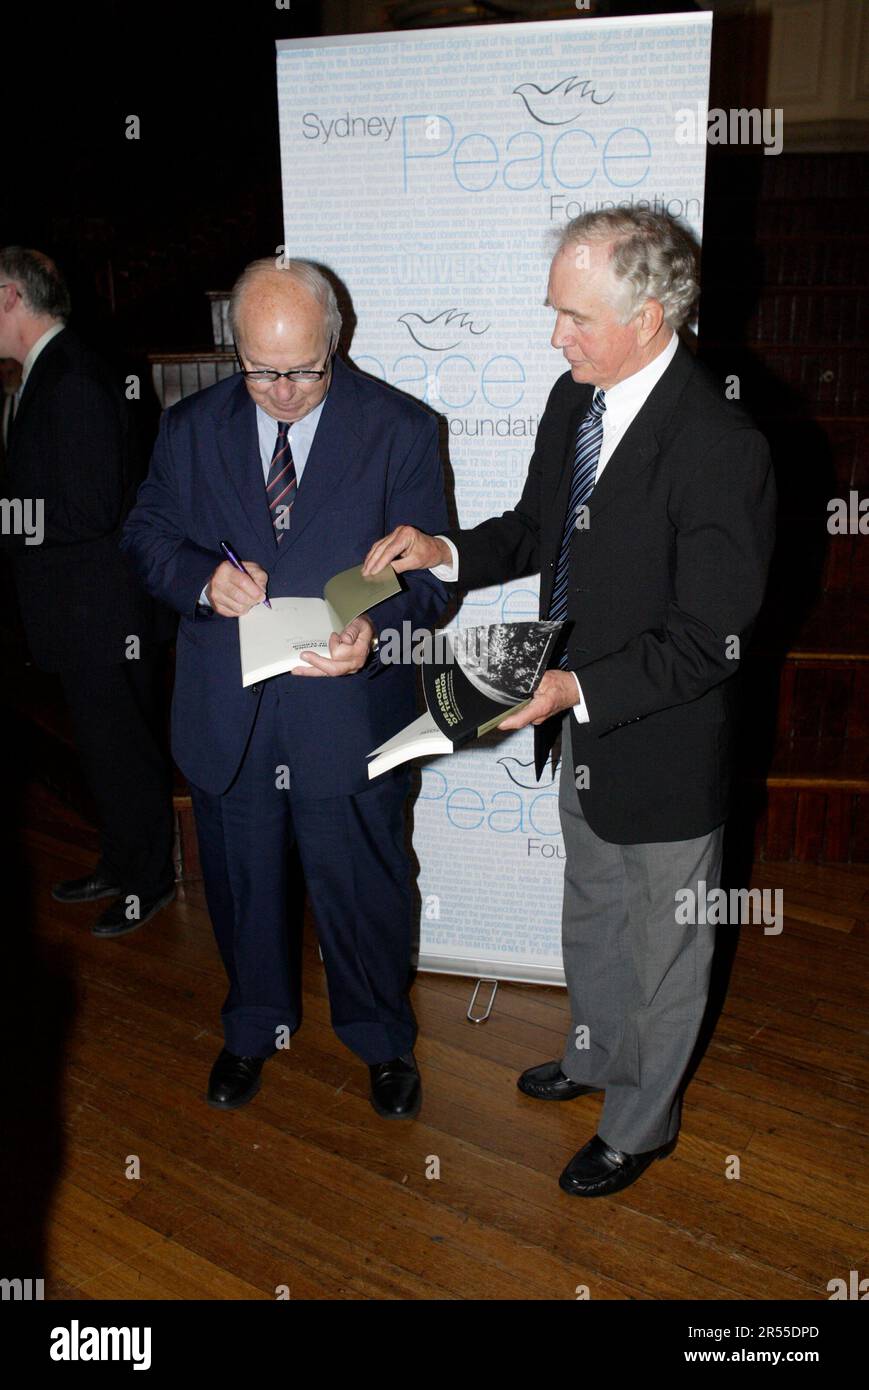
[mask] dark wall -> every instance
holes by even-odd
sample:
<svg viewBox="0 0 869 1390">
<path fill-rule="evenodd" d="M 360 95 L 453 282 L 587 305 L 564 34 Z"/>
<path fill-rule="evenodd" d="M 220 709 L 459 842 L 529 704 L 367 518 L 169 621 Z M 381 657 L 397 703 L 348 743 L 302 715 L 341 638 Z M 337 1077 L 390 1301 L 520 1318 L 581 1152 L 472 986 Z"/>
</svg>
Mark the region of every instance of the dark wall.
<svg viewBox="0 0 869 1390">
<path fill-rule="evenodd" d="M 0 244 L 21 243 L 45 249 L 57 259 L 71 280 L 78 326 L 92 337 L 119 339 L 129 348 L 178 348 L 209 343 L 211 325 L 203 291 L 228 287 L 246 260 L 268 252 L 282 240 L 274 40 L 320 33 L 320 4 L 296 0 L 284 11 L 269 0 L 208 4 L 160 0 L 133 3 L 99 0 L 84 5 L 20 4 L 4 11 L 2 42 L 4 141 L 0 182 Z M 124 125 L 129 114 L 141 118 L 141 139 L 127 140 Z"/>
</svg>

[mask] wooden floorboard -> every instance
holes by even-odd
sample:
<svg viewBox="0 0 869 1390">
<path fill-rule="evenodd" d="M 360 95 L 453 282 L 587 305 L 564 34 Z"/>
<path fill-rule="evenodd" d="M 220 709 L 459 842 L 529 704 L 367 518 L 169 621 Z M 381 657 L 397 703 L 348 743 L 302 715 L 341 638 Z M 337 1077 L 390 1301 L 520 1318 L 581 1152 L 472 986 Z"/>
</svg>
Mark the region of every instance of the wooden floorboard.
<svg viewBox="0 0 869 1390">
<path fill-rule="evenodd" d="M 175 904 L 138 931 L 116 941 L 97 941 L 88 930 L 94 907 L 61 907 L 49 897 L 52 881 L 87 869 L 94 855 L 94 832 L 41 790 L 28 795 L 25 845 L 40 958 L 64 965 L 75 1002 L 57 1097 L 63 1144 L 44 1216 L 47 1298 L 272 1300 L 284 1285 L 292 1298 L 319 1300 L 570 1300 L 582 1284 L 598 1299 L 826 1299 L 828 1281 L 869 1265 L 869 996 L 869 867 L 761 864 L 754 883 L 784 890 L 785 929 L 777 936 L 744 927 L 739 935 L 726 1004 L 689 1091 L 677 1152 L 616 1198 L 590 1202 L 564 1197 L 555 1181 L 566 1160 L 595 1130 L 601 1101 L 589 1096 L 565 1106 L 536 1104 L 515 1090 L 521 1068 L 560 1053 L 569 1014 L 563 990 L 501 984 L 490 1022 L 472 1027 L 465 1018 L 471 983 L 456 977 L 420 975 L 414 990 L 424 1091 L 423 1113 L 412 1125 L 383 1122 L 367 1103 L 367 1070 L 335 1039 L 311 923 L 306 924 L 303 1026 L 290 1047 L 267 1064 L 259 1097 L 239 1113 L 221 1114 L 203 1103 L 208 1070 L 221 1044 L 218 1013 L 226 985 L 199 884 L 185 887 Z M 738 1180 L 725 1175 L 734 1156 L 741 1163 Z M 440 1178 L 426 1176 L 437 1159 Z"/>
</svg>

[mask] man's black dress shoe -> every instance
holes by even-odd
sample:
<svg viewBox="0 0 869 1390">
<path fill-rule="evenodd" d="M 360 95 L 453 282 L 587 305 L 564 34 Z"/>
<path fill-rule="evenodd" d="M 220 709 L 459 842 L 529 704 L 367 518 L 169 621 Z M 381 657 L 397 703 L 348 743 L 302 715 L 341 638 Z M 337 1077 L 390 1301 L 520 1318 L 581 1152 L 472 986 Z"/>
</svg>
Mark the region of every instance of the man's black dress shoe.
<svg viewBox="0 0 869 1390">
<path fill-rule="evenodd" d="M 582 1095 L 599 1092 L 600 1088 L 576 1082 L 565 1076 L 558 1061 L 554 1061 L 541 1064 L 526 1070 L 518 1077 L 517 1086 L 523 1093 L 535 1099 L 560 1101 L 569 1100 Z"/>
<path fill-rule="evenodd" d="M 588 1197 L 606 1196 L 618 1192 L 635 1182 L 652 1162 L 667 1157 L 676 1146 L 676 1138 L 653 1150 L 638 1154 L 629 1154 L 611 1148 L 596 1134 L 573 1158 L 560 1176 L 559 1185 L 567 1194 Z"/>
<path fill-rule="evenodd" d="M 418 1113 L 421 1105 L 421 1085 L 419 1073 L 411 1053 L 404 1057 L 399 1057 L 386 1062 L 370 1065 L 371 1091 L 370 1097 L 373 1107 L 380 1116 L 387 1118 L 412 1118 Z"/>
<path fill-rule="evenodd" d="M 260 1075 L 265 1058 L 238 1056 L 223 1048 L 213 1066 L 208 1083 L 207 1100 L 209 1105 L 224 1109 L 240 1108 L 254 1098 L 260 1088 L 261 1082 Z"/>
<path fill-rule="evenodd" d="M 133 931 L 151 918 L 161 909 L 174 900 L 176 892 L 174 885 L 158 897 L 149 899 L 145 898 L 140 900 L 137 916 L 128 917 L 127 895 L 122 896 L 103 912 L 92 927 L 93 934 L 99 937 L 114 937 Z"/>
<path fill-rule="evenodd" d="M 107 897 L 116 897 L 122 892 L 121 887 L 99 869 L 84 877 L 59 882 L 51 888 L 51 898 L 63 903 L 71 903 L 93 901 Z"/>
</svg>

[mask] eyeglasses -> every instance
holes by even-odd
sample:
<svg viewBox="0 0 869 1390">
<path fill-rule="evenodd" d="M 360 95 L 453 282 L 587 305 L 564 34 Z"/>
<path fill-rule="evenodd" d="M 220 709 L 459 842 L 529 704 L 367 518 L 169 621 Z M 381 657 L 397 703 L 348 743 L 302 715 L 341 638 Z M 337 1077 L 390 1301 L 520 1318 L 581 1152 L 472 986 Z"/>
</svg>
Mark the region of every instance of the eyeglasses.
<svg viewBox="0 0 869 1390">
<path fill-rule="evenodd" d="M 233 345 L 240 372 L 246 379 L 255 383 L 271 384 L 282 378 L 295 382 L 308 383 L 320 381 L 327 375 L 336 344 L 335 334 L 330 339 L 325 363 L 323 369 L 294 369 L 283 372 L 269 369 L 259 370 L 244 369 L 237 345 Z"/>
<path fill-rule="evenodd" d="M 8 287 L 13 285 L 13 282 L 4 282 L 0 284 L 0 289 Z M 19 298 L 23 297 L 21 292 L 17 286 L 13 286 Z"/>
</svg>

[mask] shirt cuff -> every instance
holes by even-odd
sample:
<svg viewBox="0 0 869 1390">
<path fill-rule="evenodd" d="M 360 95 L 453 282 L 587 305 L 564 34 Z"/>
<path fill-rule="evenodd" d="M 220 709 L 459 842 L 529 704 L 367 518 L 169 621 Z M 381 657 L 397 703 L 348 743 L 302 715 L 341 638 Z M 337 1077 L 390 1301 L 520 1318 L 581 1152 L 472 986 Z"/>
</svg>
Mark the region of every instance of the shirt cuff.
<svg viewBox="0 0 869 1390">
<path fill-rule="evenodd" d="M 203 588 L 198 599 L 197 606 L 204 606 L 211 609 L 213 607 L 207 595 L 208 583 Z"/>
<path fill-rule="evenodd" d="M 447 536 L 439 535 L 435 538 L 443 540 L 449 549 L 452 557 L 452 564 L 445 563 L 430 567 L 430 571 L 435 577 L 444 582 L 453 583 L 458 582 L 458 575 L 459 561 L 457 549 L 453 542 Z"/>
<path fill-rule="evenodd" d="M 571 672 L 575 679 L 579 696 L 579 701 L 572 708 L 578 723 L 582 724 L 590 721 L 590 717 L 579 680 L 578 676 L 575 672 Z"/>
</svg>

